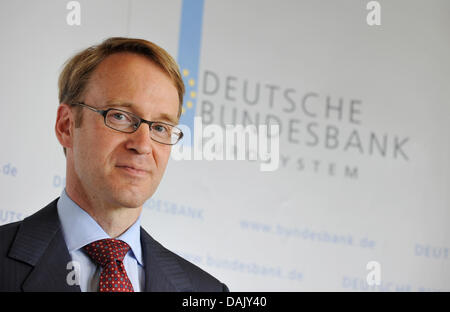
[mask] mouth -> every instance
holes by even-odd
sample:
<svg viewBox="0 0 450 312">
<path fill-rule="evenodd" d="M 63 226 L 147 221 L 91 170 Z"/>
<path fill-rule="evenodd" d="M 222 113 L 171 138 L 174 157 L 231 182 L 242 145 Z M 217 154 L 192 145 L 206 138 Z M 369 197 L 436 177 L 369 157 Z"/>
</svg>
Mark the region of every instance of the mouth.
<svg viewBox="0 0 450 312">
<path fill-rule="evenodd" d="M 144 176 L 149 174 L 150 172 L 151 171 L 142 168 L 126 165 L 117 165 L 116 167 L 120 169 L 122 171 L 131 175 L 138 176 Z"/>
</svg>

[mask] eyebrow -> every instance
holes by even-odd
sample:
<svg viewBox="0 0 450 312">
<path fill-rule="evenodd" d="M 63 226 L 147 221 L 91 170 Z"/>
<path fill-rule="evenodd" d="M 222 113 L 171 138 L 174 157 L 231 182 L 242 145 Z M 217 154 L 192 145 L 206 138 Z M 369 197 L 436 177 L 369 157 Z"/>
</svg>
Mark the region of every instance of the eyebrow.
<svg viewBox="0 0 450 312">
<path fill-rule="evenodd" d="M 119 100 L 109 100 L 104 107 L 107 108 L 119 107 L 121 108 L 125 107 L 128 108 L 132 108 L 136 106 L 136 105 L 130 102 L 123 102 Z M 178 119 L 173 117 L 168 114 L 164 113 L 160 113 L 158 118 L 155 118 L 154 121 L 163 121 L 176 125 L 178 124 Z M 136 113 L 132 112 L 130 112 L 134 114 Z M 136 115 L 140 117 L 140 116 L 136 114 Z"/>
</svg>

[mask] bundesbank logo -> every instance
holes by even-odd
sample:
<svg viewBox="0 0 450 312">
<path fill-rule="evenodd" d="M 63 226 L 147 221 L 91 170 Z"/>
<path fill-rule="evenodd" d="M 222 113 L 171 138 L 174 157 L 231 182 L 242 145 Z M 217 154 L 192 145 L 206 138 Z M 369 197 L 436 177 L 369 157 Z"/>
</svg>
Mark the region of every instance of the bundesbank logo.
<svg viewBox="0 0 450 312">
<path fill-rule="evenodd" d="M 201 117 L 195 117 L 198 98 L 198 83 L 203 16 L 204 0 L 183 0 L 182 4 L 178 53 L 178 62 L 186 89 L 179 124 L 185 136 L 178 146 L 173 146 L 171 157 L 176 160 L 241 160 L 260 161 L 260 171 L 273 171 L 279 168 L 279 130 L 278 125 L 270 125 L 270 129 L 267 125 L 249 125 L 245 127 L 241 125 L 225 125 L 224 129 L 217 125 L 210 125 L 203 127 Z M 267 137 L 270 130 L 271 136 Z M 204 136 L 209 137 L 206 141 Z"/>
<path fill-rule="evenodd" d="M 178 62 L 186 89 L 180 121 L 180 124 L 186 125 L 194 134 L 194 122 L 198 93 L 198 83 L 200 56 L 202 28 L 204 0 L 183 0 L 180 27 L 178 55 Z M 187 140 L 183 140 L 185 144 L 192 144 Z"/>
</svg>

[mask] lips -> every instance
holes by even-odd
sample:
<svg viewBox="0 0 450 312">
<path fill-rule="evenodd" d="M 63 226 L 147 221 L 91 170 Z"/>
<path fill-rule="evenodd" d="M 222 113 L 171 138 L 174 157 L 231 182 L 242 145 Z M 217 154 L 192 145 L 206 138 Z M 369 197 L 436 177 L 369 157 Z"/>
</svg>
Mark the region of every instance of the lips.
<svg viewBox="0 0 450 312">
<path fill-rule="evenodd" d="M 122 165 L 117 165 L 116 167 L 124 170 L 129 173 L 137 175 L 145 175 L 149 173 L 151 171 L 147 169 L 146 168 L 134 165 L 124 165 L 120 164 Z"/>
</svg>

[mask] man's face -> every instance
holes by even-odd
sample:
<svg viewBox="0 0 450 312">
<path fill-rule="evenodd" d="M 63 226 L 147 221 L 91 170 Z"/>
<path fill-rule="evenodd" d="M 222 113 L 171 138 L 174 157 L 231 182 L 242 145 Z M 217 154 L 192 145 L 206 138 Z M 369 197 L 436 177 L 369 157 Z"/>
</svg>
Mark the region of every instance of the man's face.
<svg viewBox="0 0 450 312">
<path fill-rule="evenodd" d="M 150 137 L 150 130 L 148 124 L 142 124 L 135 133 L 122 133 L 105 126 L 103 117 L 99 114 L 83 107 L 83 118 L 81 127 L 74 129 L 72 155 L 68 157 L 68 161 L 72 161 L 74 174 L 73 180 L 77 193 L 99 200 L 111 207 L 140 207 L 154 193 L 162 178 L 170 155 L 171 147 L 154 141 Z M 113 107 L 132 112 L 142 118 L 153 121 L 164 121 L 176 125 L 179 102 L 177 90 L 168 76 L 155 64 L 143 56 L 130 53 L 117 53 L 108 57 L 97 67 L 90 80 L 83 100 L 85 104 L 101 109 Z"/>
</svg>

